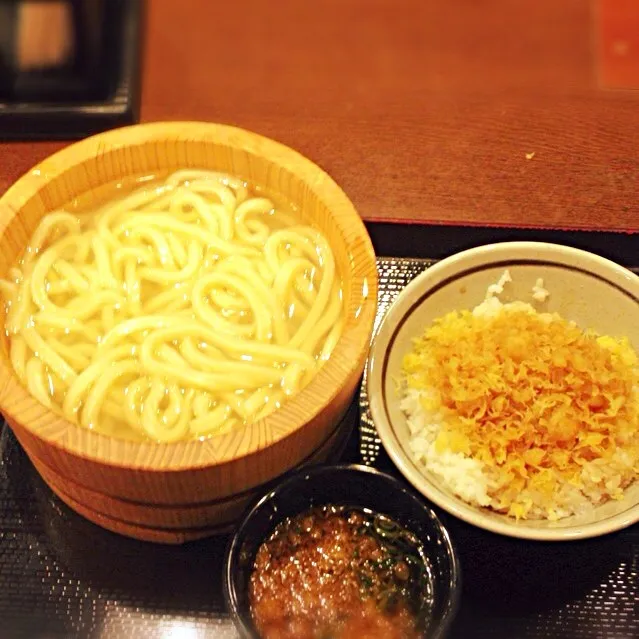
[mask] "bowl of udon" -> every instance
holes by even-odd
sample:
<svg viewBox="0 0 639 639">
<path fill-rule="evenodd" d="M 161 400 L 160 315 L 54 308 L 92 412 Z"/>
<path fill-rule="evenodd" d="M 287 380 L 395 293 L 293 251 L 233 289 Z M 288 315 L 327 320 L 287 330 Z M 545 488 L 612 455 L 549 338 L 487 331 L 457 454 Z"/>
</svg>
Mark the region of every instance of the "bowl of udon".
<svg viewBox="0 0 639 639">
<path fill-rule="evenodd" d="M 364 367 L 376 305 L 377 276 L 374 252 L 362 221 L 344 193 L 324 171 L 298 153 L 274 141 L 234 127 L 198 122 L 150 123 L 115 130 L 83 140 L 49 157 L 16 182 L 0 199 L 0 289 L 4 331 L 0 359 L 0 410 L 39 473 L 65 504 L 105 528 L 143 539 L 178 543 L 228 529 L 256 490 L 295 466 L 324 460 L 341 445 L 350 424 L 347 413 Z"/>
<path fill-rule="evenodd" d="M 632 271 L 594 254 L 560 245 L 530 242 L 511 242 L 480 247 L 459 253 L 426 270 L 402 291 L 382 322 L 371 350 L 367 379 L 371 413 L 384 447 L 405 477 L 431 501 L 469 523 L 502 535 L 546 541 L 581 539 L 606 534 L 639 522 L 639 483 L 636 476 L 639 459 L 639 277 Z"/>
</svg>

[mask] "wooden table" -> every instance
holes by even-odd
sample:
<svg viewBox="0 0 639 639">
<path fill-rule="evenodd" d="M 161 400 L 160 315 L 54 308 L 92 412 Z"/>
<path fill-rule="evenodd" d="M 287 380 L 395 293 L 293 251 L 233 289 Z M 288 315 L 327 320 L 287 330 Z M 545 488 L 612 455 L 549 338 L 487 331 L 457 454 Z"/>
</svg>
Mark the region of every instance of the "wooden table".
<svg viewBox="0 0 639 639">
<path fill-rule="evenodd" d="M 602 229 L 639 232 L 639 92 L 632 89 L 639 86 L 639 3 L 635 0 L 538 0 L 529 3 L 512 0 L 314 0 L 237 0 L 231 4 L 201 0 L 151 0 L 148 5 L 143 82 L 142 120 L 202 119 L 236 124 L 259 132 L 293 146 L 328 170 L 347 192 L 364 218 L 374 221 L 415 221 L 428 223 Z M 0 144 L 0 190 L 62 144 L 58 143 Z"/>
</svg>

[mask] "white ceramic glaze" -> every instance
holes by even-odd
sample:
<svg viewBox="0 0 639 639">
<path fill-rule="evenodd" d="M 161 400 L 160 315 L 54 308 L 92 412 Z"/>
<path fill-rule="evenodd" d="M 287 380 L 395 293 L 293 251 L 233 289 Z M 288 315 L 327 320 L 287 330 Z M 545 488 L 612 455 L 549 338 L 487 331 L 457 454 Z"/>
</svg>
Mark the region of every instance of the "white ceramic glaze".
<svg viewBox="0 0 639 639">
<path fill-rule="evenodd" d="M 538 278 L 542 278 L 551 296 L 543 303 L 535 305 L 540 310 L 554 311 L 586 328 L 592 328 L 601 333 L 627 337 L 639 352 L 639 277 L 623 267 L 591 253 L 558 245 L 528 242 L 513 242 L 485 246 L 462 252 L 440 262 L 413 280 L 399 295 L 384 318 L 376 335 L 369 359 L 367 379 L 371 413 L 384 447 L 403 475 L 426 497 L 452 514 L 472 524 L 493 532 L 515 537 L 548 541 L 571 540 L 597 536 L 621 529 L 639 521 L 639 479 L 628 488 L 623 500 L 609 502 L 595 509 L 594 514 L 569 517 L 556 522 L 542 521 L 519 521 L 487 509 L 471 506 L 443 487 L 436 477 L 419 469 L 412 461 L 408 448 L 409 433 L 405 417 L 400 410 L 395 380 L 399 378 L 402 358 L 411 348 L 411 342 L 435 319 L 451 311 L 472 308 L 484 299 L 488 285 L 497 281 L 507 267 L 513 279 L 499 298 L 504 302 L 516 300 L 532 302 L 532 288 Z"/>
</svg>

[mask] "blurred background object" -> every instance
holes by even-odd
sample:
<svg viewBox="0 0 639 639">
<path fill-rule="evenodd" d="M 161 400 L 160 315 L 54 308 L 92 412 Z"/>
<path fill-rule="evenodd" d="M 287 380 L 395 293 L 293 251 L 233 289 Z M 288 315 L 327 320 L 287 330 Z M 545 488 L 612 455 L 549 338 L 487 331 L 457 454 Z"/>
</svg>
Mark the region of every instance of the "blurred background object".
<svg viewBox="0 0 639 639">
<path fill-rule="evenodd" d="M 609 89 L 639 89 L 639 3 L 635 0 L 598 0 L 596 7 L 599 26 L 598 32 L 599 50 L 599 81 L 602 88 Z"/>
<path fill-rule="evenodd" d="M 42 2 L 23 2 L 17 6 L 14 49 L 16 67 L 18 71 L 29 71 L 50 68 L 67 67 L 75 57 L 75 45 L 73 29 L 73 10 L 78 7 L 78 3 L 52 2 Z"/>
<path fill-rule="evenodd" d="M 0 136 L 14 138 L 81 136 L 99 130 L 136 121 L 139 90 L 139 56 L 141 35 L 141 0 L 0 0 Z"/>
<path fill-rule="evenodd" d="M 0 88 L 0 95 L 8 101 L 17 102 L 44 100 L 60 101 L 102 96 L 106 87 L 100 74 L 103 37 L 105 30 L 105 0 L 27 0 L 20 2 L 3 2 L 0 17 L 4 26 L 0 46 L 0 54 L 4 60 L 5 73 Z"/>
</svg>

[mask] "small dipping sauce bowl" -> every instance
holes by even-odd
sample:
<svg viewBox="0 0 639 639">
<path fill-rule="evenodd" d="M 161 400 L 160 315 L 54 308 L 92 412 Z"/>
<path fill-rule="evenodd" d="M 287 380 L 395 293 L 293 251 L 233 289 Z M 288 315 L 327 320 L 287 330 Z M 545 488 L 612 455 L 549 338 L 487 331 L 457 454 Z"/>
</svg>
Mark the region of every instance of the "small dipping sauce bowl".
<svg viewBox="0 0 639 639">
<path fill-rule="evenodd" d="M 254 569 L 256 555 L 261 545 L 270 538 L 276 526 L 285 520 L 316 507 L 330 505 L 369 510 L 376 514 L 385 515 L 414 535 L 422 546 L 431 576 L 430 614 L 425 636 L 429 639 L 445 637 L 456 613 L 461 587 L 461 578 L 458 560 L 447 530 L 430 507 L 400 480 L 374 469 L 359 465 L 327 465 L 291 474 L 268 492 L 247 511 L 228 547 L 224 568 L 224 591 L 227 608 L 242 637 L 251 638 L 259 637 L 252 619 L 249 591 L 251 575 Z"/>
</svg>

